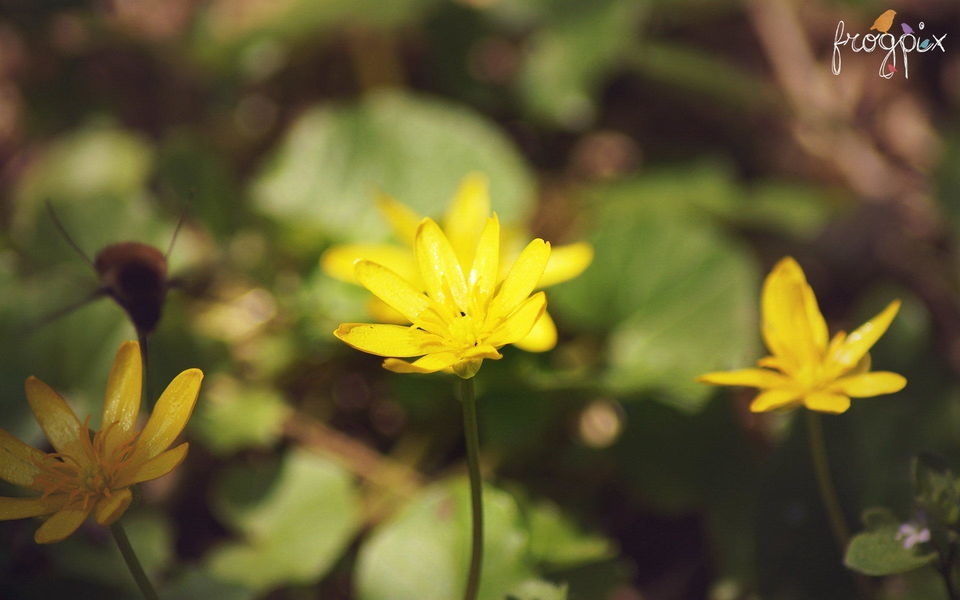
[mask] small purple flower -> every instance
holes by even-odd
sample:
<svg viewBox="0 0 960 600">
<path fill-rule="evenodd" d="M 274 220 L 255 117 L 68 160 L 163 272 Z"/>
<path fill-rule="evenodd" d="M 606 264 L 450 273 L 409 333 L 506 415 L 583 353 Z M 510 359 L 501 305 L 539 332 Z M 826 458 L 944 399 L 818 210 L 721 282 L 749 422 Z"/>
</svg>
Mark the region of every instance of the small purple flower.
<svg viewBox="0 0 960 600">
<path fill-rule="evenodd" d="M 929 529 L 914 522 L 908 522 L 901 525 L 896 536 L 896 540 L 902 540 L 904 549 L 912 549 L 915 545 L 928 542 L 931 536 Z"/>
</svg>

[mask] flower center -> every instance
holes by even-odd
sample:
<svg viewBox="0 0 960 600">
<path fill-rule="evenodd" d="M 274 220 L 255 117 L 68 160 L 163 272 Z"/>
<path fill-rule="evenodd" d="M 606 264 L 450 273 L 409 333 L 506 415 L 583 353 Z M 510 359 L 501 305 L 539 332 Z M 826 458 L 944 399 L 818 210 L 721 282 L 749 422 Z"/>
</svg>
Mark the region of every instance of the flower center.
<svg viewBox="0 0 960 600">
<path fill-rule="evenodd" d="M 472 347 L 479 344 L 481 336 L 479 330 L 478 323 L 468 314 L 461 311 L 458 315 L 454 316 L 449 328 L 452 339 L 465 347 Z"/>
<path fill-rule="evenodd" d="M 109 425 L 103 430 L 92 435 L 86 422 L 80 428 L 78 441 L 80 446 L 79 453 L 49 453 L 37 465 L 39 472 L 34 478 L 33 486 L 41 492 L 43 499 L 61 495 L 66 498 L 64 505 L 89 510 L 100 497 L 110 497 L 117 474 L 128 461 L 133 452 L 136 439 L 136 432 L 126 440 L 121 440 L 111 452 L 107 450 L 106 439 L 114 424 Z"/>
</svg>

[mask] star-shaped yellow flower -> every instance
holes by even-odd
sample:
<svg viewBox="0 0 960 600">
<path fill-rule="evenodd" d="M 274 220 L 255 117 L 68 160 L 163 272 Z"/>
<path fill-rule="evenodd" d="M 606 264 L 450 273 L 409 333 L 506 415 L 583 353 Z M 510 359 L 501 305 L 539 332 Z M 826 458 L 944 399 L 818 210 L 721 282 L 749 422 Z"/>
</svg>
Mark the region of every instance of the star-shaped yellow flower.
<svg viewBox="0 0 960 600">
<path fill-rule="evenodd" d="M 167 449 L 185 427 L 195 404 L 203 375 L 199 369 L 189 369 L 179 374 L 163 392 L 142 432 L 136 428 L 141 400 L 142 366 L 137 342 L 125 342 L 118 350 L 107 384 L 100 431 L 91 432 L 86 421 L 82 423 L 62 397 L 36 377 L 27 378 L 25 385 L 26 395 L 32 411 L 55 452 L 46 453 L 29 446 L 4 430 L 0 430 L 0 479 L 36 492 L 39 496 L 18 498 L 0 497 L 0 520 L 34 517 L 48 517 L 34 534 L 36 543 L 58 542 L 70 535 L 92 514 L 98 523 L 109 526 L 126 511 L 132 499 L 131 485 L 163 476 L 180 464 L 186 456 L 188 443 Z"/>
<path fill-rule="evenodd" d="M 788 257 L 781 260 L 768 275 L 763 286 L 761 303 L 763 340 L 772 355 L 758 360 L 758 368 L 709 373 L 698 378 L 702 383 L 756 387 L 762 391 L 749 406 L 752 412 L 762 412 L 802 405 L 811 410 L 830 413 L 843 413 L 850 407 L 850 397 L 867 397 L 897 392 L 907 384 L 904 376 L 890 372 L 870 372 L 869 350 L 887 329 L 899 309 L 900 301 L 891 302 L 883 311 L 848 335 L 841 331 L 828 341 L 828 330 L 814 294 L 800 266 L 794 259 Z"/>
<path fill-rule="evenodd" d="M 545 311 L 546 299 L 544 292 L 533 293 L 549 260 L 550 244 L 536 238 L 525 247 L 504 278 L 500 278 L 500 225 L 495 215 L 488 219 L 472 254 L 470 270 L 466 272 L 451 242 L 434 221 L 425 218 L 417 228 L 414 240 L 415 256 L 422 288 L 385 266 L 363 259 L 355 265 L 355 278 L 376 296 L 404 316 L 411 325 L 350 323 L 341 325 L 334 333 L 339 339 L 362 351 L 385 357 L 384 368 L 401 373 L 425 373 L 450 370 L 462 378 L 473 377 L 485 359 L 501 359 L 499 347 L 524 339 Z M 411 363 L 394 357 L 416 357 L 422 357 Z"/>
<path fill-rule="evenodd" d="M 405 245 L 385 244 L 346 244 L 333 247 L 324 254 L 320 262 L 326 273 L 341 280 L 357 283 L 354 267 L 357 260 L 368 260 L 383 265 L 418 287 L 422 285 L 413 249 L 415 234 L 422 217 L 390 196 L 381 194 L 378 198 L 378 206 L 392 227 L 395 237 Z M 469 270 L 480 236 L 491 212 L 487 178 L 477 173 L 465 176 L 442 221 L 442 227 L 464 271 Z M 550 258 L 538 285 L 542 288 L 574 278 L 590 265 L 593 257 L 593 248 L 588 244 L 583 242 L 553 247 Z M 521 340 L 516 340 L 515 345 L 527 351 L 540 352 L 551 350 L 556 344 L 558 331 L 550 315 L 545 311 L 530 332 Z M 515 257 L 521 251 L 525 234 L 504 229 L 500 251 L 502 256 Z M 407 322 L 403 316 L 381 302 L 373 302 L 369 310 L 375 319 L 386 322 L 401 323 Z M 505 267 L 510 263 L 504 263 L 498 276 L 506 276 Z"/>
</svg>

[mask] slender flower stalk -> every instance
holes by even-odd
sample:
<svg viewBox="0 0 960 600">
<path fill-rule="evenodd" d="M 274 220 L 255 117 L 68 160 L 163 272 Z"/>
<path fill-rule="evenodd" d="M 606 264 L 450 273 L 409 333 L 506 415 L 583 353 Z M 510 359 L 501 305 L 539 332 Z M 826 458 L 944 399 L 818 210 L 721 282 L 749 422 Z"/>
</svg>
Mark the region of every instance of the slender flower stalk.
<svg viewBox="0 0 960 600">
<path fill-rule="evenodd" d="M 479 462 L 479 436 L 474 385 L 474 378 L 460 379 L 460 394 L 462 405 L 471 497 L 471 555 L 465 592 L 464 596 L 465 600 L 475 600 L 479 590 L 483 551 L 483 528 L 482 479 Z"/>
<path fill-rule="evenodd" d="M 82 423 L 60 395 L 36 377 L 28 377 L 25 386 L 27 399 L 37 420 L 54 449 L 53 453 L 45 453 L 22 442 L 4 430 L 0 430 L 0 478 L 38 494 L 31 497 L 0 497 L 0 520 L 40 517 L 46 518 L 33 537 L 38 544 L 58 542 L 73 534 L 91 514 L 100 525 L 111 525 L 121 517 L 132 501 L 131 486 L 166 475 L 182 462 L 188 450 L 187 442 L 168 449 L 186 425 L 198 396 L 202 375 L 198 369 L 189 369 L 179 374 L 160 396 L 152 413 L 142 430 L 137 430 L 142 388 L 142 366 L 138 343 L 126 342 L 119 348 L 108 379 L 100 430 L 93 432 L 89 426 L 89 417 Z"/>
<path fill-rule="evenodd" d="M 829 461 L 824 440 L 821 415 L 817 411 L 807 410 L 806 415 L 808 442 L 820 498 L 828 517 L 832 534 L 837 544 L 840 555 L 844 555 L 850 540 L 849 527 L 836 491 L 830 471 Z M 873 583 L 860 573 L 851 572 L 859 597 L 864 600 L 872 600 L 874 596 Z"/>
<path fill-rule="evenodd" d="M 142 594 L 146 600 L 159 600 L 159 597 L 148 577 L 139 560 L 120 521 L 116 521 L 110 525 L 110 529 L 119 550 L 127 567 L 135 581 Z"/>
<path fill-rule="evenodd" d="M 841 552 L 843 553 L 850 539 L 849 528 L 831 477 L 828 458 L 823 437 L 822 424 L 819 414 L 814 411 L 808 411 L 806 416 L 810 450 L 819 492 L 830 522 L 831 530 Z"/>
</svg>

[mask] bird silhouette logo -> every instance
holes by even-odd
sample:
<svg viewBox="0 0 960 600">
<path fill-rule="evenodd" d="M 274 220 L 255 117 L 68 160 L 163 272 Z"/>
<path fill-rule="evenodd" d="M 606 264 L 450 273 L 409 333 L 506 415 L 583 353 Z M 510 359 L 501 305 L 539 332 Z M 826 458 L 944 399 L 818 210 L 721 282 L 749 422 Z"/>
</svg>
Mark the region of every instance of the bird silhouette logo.
<svg viewBox="0 0 960 600">
<path fill-rule="evenodd" d="M 887 33 L 892 26 L 895 17 L 897 13 L 894 9 L 888 9 L 877 17 L 870 29 L 871 30 L 876 30 L 882 33 Z"/>
</svg>

